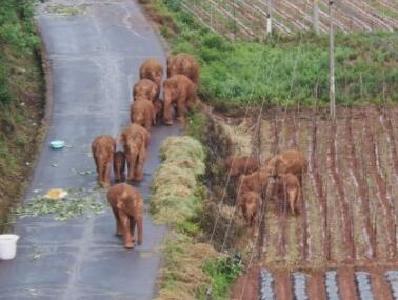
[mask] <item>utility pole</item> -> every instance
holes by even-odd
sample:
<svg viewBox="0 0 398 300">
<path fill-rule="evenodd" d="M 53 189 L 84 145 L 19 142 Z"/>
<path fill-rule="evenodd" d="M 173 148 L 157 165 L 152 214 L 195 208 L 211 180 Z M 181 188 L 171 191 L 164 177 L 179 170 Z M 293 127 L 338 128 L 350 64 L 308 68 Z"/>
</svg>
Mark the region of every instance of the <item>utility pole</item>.
<svg viewBox="0 0 398 300">
<path fill-rule="evenodd" d="M 329 6 L 330 28 L 330 55 L 329 53 L 330 59 L 330 94 L 329 92 L 330 100 L 330 111 L 332 120 L 336 120 L 336 108 L 335 81 L 335 72 L 334 41 L 334 2 L 335 1 L 331 0 L 329 2 Z"/>
<path fill-rule="evenodd" d="M 313 0 L 313 18 L 314 30 L 317 36 L 320 32 L 319 23 L 319 0 Z"/>
<path fill-rule="evenodd" d="M 266 30 L 267 36 L 270 35 L 272 35 L 272 15 L 273 5 L 272 0 L 267 0 L 267 17 Z"/>
</svg>

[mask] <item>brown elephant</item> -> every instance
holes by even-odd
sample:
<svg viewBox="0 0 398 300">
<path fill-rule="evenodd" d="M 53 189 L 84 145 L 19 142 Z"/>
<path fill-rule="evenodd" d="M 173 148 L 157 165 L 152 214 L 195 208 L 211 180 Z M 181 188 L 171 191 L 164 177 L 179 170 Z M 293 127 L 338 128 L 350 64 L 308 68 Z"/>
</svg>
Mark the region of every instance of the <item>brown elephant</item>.
<svg viewBox="0 0 398 300">
<path fill-rule="evenodd" d="M 269 160 L 265 168 L 267 172 L 271 174 L 271 176 L 279 176 L 284 174 L 291 173 L 297 176 L 301 186 L 302 180 L 302 174 L 306 173 L 307 166 L 307 162 L 303 154 L 299 151 L 295 149 L 291 149 L 285 151 Z"/>
<path fill-rule="evenodd" d="M 289 173 L 279 176 L 276 182 L 278 189 L 278 197 L 282 204 L 283 212 L 286 213 L 287 209 L 287 205 L 289 205 L 290 210 L 293 215 L 296 215 L 298 212 L 298 204 L 301 198 L 301 188 L 299 180 L 296 175 Z"/>
<path fill-rule="evenodd" d="M 132 180 L 141 181 L 143 178 L 143 169 L 144 163 L 146 156 L 146 150 L 149 143 L 150 135 L 146 129 L 140 125 L 134 123 L 122 131 L 121 140 L 123 147 L 127 163 L 127 180 L 132 181 Z"/>
<path fill-rule="evenodd" d="M 153 101 L 154 107 L 155 108 L 156 122 L 157 123 L 161 121 L 163 114 L 163 101 L 162 101 L 158 99 L 158 100 Z"/>
<path fill-rule="evenodd" d="M 255 224 L 257 214 L 260 207 L 261 202 L 261 198 L 259 193 L 255 192 L 245 192 L 239 199 L 239 207 L 241 208 L 242 214 L 245 220 L 250 226 L 254 226 Z"/>
<path fill-rule="evenodd" d="M 92 151 L 94 159 L 96 164 L 96 168 L 98 176 L 98 180 L 99 184 L 103 187 L 109 186 L 111 182 L 110 176 L 111 168 L 113 160 L 113 156 L 116 149 L 116 142 L 112 136 L 104 135 L 96 137 L 92 144 Z"/>
<path fill-rule="evenodd" d="M 251 174 L 255 172 L 259 169 L 259 162 L 256 158 L 248 156 L 230 156 L 225 159 L 224 164 L 225 169 L 229 172 L 230 176 L 233 177 L 240 175 L 246 175 Z"/>
<path fill-rule="evenodd" d="M 239 194 L 237 195 L 239 196 L 243 195 L 249 192 L 255 192 L 261 194 L 262 190 L 266 187 L 270 174 L 266 173 L 265 171 L 260 169 L 260 170 L 248 175 L 242 175 L 239 180 L 238 189 Z"/>
<path fill-rule="evenodd" d="M 111 187 L 108 191 L 106 197 L 112 208 L 116 222 L 116 235 L 123 237 L 123 243 L 125 248 L 134 248 L 135 244 L 134 234 L 135 236 L 135 225 L 137 225 L 138 233 L 137 241 L 138 245 L 141 245 L 143 240 L 143 200 L 138 190 L 130 185 L 124 183 L 120 183 Z"/>
<path fill-rule="evenodd" d="M 125 180 L 125 156 L 123 152 L 121 151 L 117 151 L 114 155 L 114 160 L 113 158 L 114 166 L 113 164 L 114 170 L 114 174 L 116 183 L 117 182 L 124 182 Z"/>
<path fill-rule="evenodd" d="M 156 124 L 156 113 L 154 105 L 152 101 L 146 99 L 136 98 L 136 99 L 131 106 L 130 112 L 131 122 L 134 123 L 138 124 L 144 127 L 149 131 L 151 130 L 152 126 Z"/>
<path fill-rule="evenodd" d="M 152 81 L 156 84 L 156 90 L 155 99 L 159 99 L 160 90 L 162 77 L 163 77 L 163 66 L 156 59 L 152 58 L 150 58 L 145 61 L 140 67 L 139 74 L 140 72 L 140 79 L 148 79 Z"/>
<path fill-rule="evenodd" d="M 169 56 L 167 59 L 167 77 L 170 78 L 178 74 L 184 75 L 191 79 L 194 84 L 198 86 L 199 79 L 200 67 L 198 62 L 193 56 L 186 54 L 182 53 L 174 56 Z"/>
<path fill-rule="evenodd" d="M 157 87 L 156 83 L 148 79 L 141 79 L 134 85 L 133 90 L 133 98 L 136 102 L 137 98 L 142 98 L 147 99 L 151 101 L 154 101 L 158 99 L 157 95 L 158 91 L 158 87 Z"/>
<path fill-rule="evenodd" d="M 164 103 L 163 116 L 163 120 L 166 125 L 173 125 L 172 108 L 175 104 L 177 108 L 177 118 L 183 123 L 187 108 L 188 109 L 192 109 L 196 102 L 196 86 L 190 79 L 183 75 L 176 75 L 168 79 L 163 82 Z"/>
</svg>

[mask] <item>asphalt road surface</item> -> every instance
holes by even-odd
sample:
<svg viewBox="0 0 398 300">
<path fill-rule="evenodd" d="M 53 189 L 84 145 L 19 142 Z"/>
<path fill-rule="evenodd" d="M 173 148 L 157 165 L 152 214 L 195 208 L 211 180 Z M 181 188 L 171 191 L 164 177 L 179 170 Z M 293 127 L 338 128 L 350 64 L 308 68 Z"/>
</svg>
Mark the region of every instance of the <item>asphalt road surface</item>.
<svg viewBox="0 0 398 300">
<path fill-rule="evenodd" d="M 30 201 L 35 194 L 41 194 L 52 187 L 93 189 L 96 185 L 95 165 L 91 156 L 90 145 L 95 136 L 102 134 L 117 135 L 123 127 L 129 123 L 129 110 L 132 85 L 138 78 L 138 67 L 147 57 L 155 57 L 165 63 L 165 55 L 158 38 L 143 15 L 138 4 L 134 0 L 80 1 L 68 1 L 55 0 L 42 3 L 38 9 L 38 23 L 41 31 L 51 67 L 53 96 L 52 118 L 47 137 L 38 161 L 31 185 L 28 190 L 25 201 Z M 82 217 L 64 222 L 55 221 L 50 217 L 31 217 L 18 220 L 14 229 L 21 237 L 18 247 L 17 259 L 10 261 L 0 261 L 0 299 L 152 299 L 156 291 L 156 282 L 160 261 L 159 247 L 166 231 L 164 227 L 153 224 L 149 215 L 145 214 L 144 231 L 144 243 L 133 250 L 124 250 L 120 239 L 114 236 L 115 226 L 111 209 L 107 207 L 105 213 L 88 218 Z M 145 178 L 139 187 L 145 199 L 148 200 L 150 181 L 159 163 L 158 152 L 161 141 L 168 136 L 179 134 L 179 128 L 161 126 L 154 129 L 145 168 Z M 54 138 L 64 140 L 68 146 L 60 151 L 54 151 L 47 146 Z"/>
</svg>

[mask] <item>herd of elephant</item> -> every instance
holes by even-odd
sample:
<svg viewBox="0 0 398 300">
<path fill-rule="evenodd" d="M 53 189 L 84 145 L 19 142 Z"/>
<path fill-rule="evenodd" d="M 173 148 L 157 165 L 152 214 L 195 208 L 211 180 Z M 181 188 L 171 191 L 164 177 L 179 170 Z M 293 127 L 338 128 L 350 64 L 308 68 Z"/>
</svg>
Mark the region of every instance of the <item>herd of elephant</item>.
<svg viewBox="0 0 398 300">
<path fill-rule="evenodd" d="M 306 172 L 307 162 L 303 154 L 296 149 L 289 149 L 267 160 L 263 164 L 253 157 L 238 157 L 234 156 L 228 157 L 225 161 L 225 166 L 232 178 L 238 178 L 238 186 L 237 193 L 238 205 L 246 222 L 252 226 L 255 224 L 262 201 L 269 198 L 279 201 L 279 207 L 283 208 L 284 214 L 289 207 L 291 212 L 294 216 L 299 210 L 298 202 L 302 199 L 301 195 L 302 175 Z M 262 197 L 264 191 L 268 197 Z M 266 188 L 270 185 L 271 189 Z"/>
<path fill-rule="evenodd" d="M 139 73 L 140 79 L 133 87 L 133 100 L 131 106 L 131 124 L 121 132 L 118 140 L 109 135 L 103 135 L 96 137 L 92 143 L 92 151 L 96 166 L 98 178 L 98 182 L 102 187 L 109 188 L 106 195 L 114 214 L 116 222 L 116 236 L 122 236 L 124 248 L 134 248 L 135 244 L 134 232 L 137 225 L 138 234 L 137 243 L 141 245 L 143 236 L 143 200 L 138 190 L 124 181 L 139 181 L 143 180 L 143 169 L 150 138 L 151 127 L 161 121 L 167 125 L 172 125 L 174 121 L 173 111 L 175 107 L 175 116 L 180 122 L 184 122 L 184 118 L 187 111 L 193 108 L 197 100 L 197 86 L 199 79 L 199 65 L 195 58 L 187 54 L 179 54 L 167 58 L 167 79 L 162 82 L 163 74 L 163 65 L 153 58 L 148 59 L 140 66 Z M 112 164 L 115 184 L 111 187 L 111 180 Z M 118 142 L 122 145 L 123 151 L 116 151 Z M 161 87 L 163 87 L 163 101 L 159 99 Z M 127 177 L 124 171 L 127 164 Z"/>
</svg>

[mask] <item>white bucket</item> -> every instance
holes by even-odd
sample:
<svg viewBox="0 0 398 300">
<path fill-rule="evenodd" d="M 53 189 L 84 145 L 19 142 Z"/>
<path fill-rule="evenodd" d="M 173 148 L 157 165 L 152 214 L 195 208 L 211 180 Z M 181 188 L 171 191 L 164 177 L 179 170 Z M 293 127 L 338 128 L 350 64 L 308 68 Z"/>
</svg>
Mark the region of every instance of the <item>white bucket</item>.
<svg viewBox="0 0 398 300">
<path fill-rule="evenodd" d="M 0 259 L 5 260 L 7 260 L 14 259 L 16 255 L 17 243 L 18 239 L 19 241 L 19 237 L 18 235 L 10 234 L 3 234 L 1 235 L 0 236 Z"/>
</svg>

